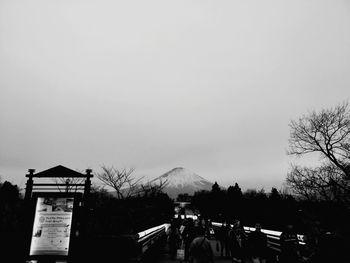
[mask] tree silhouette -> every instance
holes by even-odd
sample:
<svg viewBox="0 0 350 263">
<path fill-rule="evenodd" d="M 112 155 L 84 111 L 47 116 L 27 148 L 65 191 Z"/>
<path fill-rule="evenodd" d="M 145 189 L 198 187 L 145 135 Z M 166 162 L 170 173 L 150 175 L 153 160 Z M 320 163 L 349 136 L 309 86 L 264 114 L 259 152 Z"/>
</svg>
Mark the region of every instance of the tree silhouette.
<svg viewBox="0 0 350 263">
<path fill-rule="evenodd" d="M 117 199 L 123 199 L 131 196 L 135 194 L 139 189 L 139 184 L 142 178 L 137 179 L 132 175 L 135 169 L 131 168 L 127 169 L 127 168 L 118 169 L 112 166 L 110 167 L 102 166 L 102 172 L 97 174 L 97 178 L 102 181 L 106 185 L 112 187 L 116 191 Z"/>
<path fill-rule="evenodd" d="M 3 182 L 5 183 L 0 184 L 0 202 L 3 203 L 11 203 L 16 202 L 19 200 L 20 196 L 19 189 L 17 185 L 14 185 L 7 181 Z"/>
<path fill-rule="evenodd" d="M 275 201 L 280 201 L 282 197 L 281 196 L 281 195 L 278 190 L 274 187 L 272 187 L 269 197 L 270 200 Z"/>
<path fill-rule="evenodd" d="M 332 199 L 344 202 L 348 207 L 350 203 L 349 197 L 350 191 L 350 112 L 348 103 L 343 103 L 333 108 L 327 109 L 323 109 L 318 112 L 314 111 L 301 117 L 298 121 L 293 120 L 290 124 L 289 154 L 299 156 L 312 153 L 318 153 L 322 160 L 321 164 L 318 168 L 301 167 L 297 165 L 293 165 L 287 177 L 287 182 L 294 190 L 298 194 L 306 198 L 317 198 Z"/>
<path fill-rule="evenodd" d="M 217 193 L 221 191 L 221 190 L 217 182 L 215 182 L 212 187 L 212 191 L 211 189 L 212 193 Z"/>
<path fill-rule="evenodd" d="M 229 186 L 229 187 L 227 191 L 229 198 L 235 200 L 233 199 L 237 200 L 241 199 L 243 196 L 242 191 L 238 184 L 239 183 L 235 183 L 235 185 L 233 186 Z"/>
</svg>

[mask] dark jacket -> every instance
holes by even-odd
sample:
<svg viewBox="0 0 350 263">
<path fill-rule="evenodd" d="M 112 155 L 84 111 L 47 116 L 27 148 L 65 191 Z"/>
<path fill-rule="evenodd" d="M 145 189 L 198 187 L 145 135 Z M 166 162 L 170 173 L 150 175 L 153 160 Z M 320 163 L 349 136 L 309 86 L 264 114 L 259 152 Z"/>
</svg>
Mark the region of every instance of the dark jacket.
<svg viewBox="0 0 350 263">
<path fill-rule="evenodd" d="M 248 242 L 249 246 L 250 254 L 255 257 L 266 257 L 267 249 L 267 235 L 264 233 L 260 231 L 254 231 L 249 234 Z"/>
<path fill-rule="evenodd" d="M 191 243 L 189 251 L 191 263 L 213 263 L 214 261 L 213 257 L 213 253 L 209 240 L 203 236 L 199 236 L 194 239 Z"/>
</svg>

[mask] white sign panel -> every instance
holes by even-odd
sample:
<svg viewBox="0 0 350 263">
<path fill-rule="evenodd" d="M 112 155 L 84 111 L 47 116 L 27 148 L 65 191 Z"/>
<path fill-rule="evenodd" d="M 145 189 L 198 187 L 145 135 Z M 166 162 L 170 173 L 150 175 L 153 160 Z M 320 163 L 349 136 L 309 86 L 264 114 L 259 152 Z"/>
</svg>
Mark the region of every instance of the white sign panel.
<svg viewBox="0 0 350 263">
<path fill-rule="evenodd" d="M 74 197 L 38 197 L 36 207 L 30 250 L 30 255 L 60 255 L 67 256 L 68 254 L 73 211 Z"/>
</svg>

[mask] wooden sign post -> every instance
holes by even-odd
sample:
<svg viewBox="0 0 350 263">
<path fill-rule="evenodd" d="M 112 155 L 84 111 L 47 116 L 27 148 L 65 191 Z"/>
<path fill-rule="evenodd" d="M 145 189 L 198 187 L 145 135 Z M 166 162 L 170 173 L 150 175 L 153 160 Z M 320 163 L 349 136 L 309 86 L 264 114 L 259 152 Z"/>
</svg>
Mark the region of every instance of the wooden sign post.
<svg viewBox="0 0 350 263">
<path fill-rule="evenodd" d="M 25 199 L 29 207 L 28 216 L 29 220 L 28 237 L 27 245 L 28 249 L 28 262 L 70 262 L 76 248 L 77 241 L 84 229 L 89 202 L 89 197 L 91 186 L 91 182 L 90 178 L 93 177 L 90 169 L 86 170 L 86 174 L 82 174 L 63 166 L 57 166 L 35 174 L 35 169 L 30 169 L 29 171 L 25 195 Z M 33 178 L 45 179 L 50 178 L 55 180 L 54 182 L 34 183 Z"/>
</svg>

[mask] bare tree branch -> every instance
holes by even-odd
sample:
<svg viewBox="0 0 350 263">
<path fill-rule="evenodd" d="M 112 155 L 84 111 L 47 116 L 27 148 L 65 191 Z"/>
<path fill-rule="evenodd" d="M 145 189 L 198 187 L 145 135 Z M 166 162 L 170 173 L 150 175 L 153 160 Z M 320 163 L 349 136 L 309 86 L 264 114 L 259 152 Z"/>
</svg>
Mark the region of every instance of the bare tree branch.
<svg viewBox="0 0 350 263">
<path fill-rule="evenodd" d="M 290 126 L 291 131 L 290 134 L 288 154 L 300 156 L 309 153 L 320 153 L 323 158 L 327 159 L 342 171 L 345 179 L 350 180 L 350 171 L 349 167 L 350 163 L 350 112 L 348 103 L 344 103 L 335 107 L 335 108 L 323 110 L 319 112 L 313 112 L 303 116 L 297 121 L 291 121 Z"/>
<path fill-rule="evenodd" d="M 287 183 L 294 191 L 294 192 L 303 197 L 310 200 L 318 200 L 339 201 L 350 207 L 350 181 L 344 180 L 342 171 L 332 163 L 328 163 L 314 169 L 310 168 L 293 165 L 291 171 L 287 176 Z"/>
<path fill-rule="evenodd" d="M 57 189 L 61 192 L 67 192 L 65 191 L 72 192 L 77 192 L 79 187 L 74 184 L 84 184 L 85 178 L 69 177 L 70 178 L 65 177 L 61 177 L 59 178 L 55 178 L 54 181 L 57 185 Z M 59 184 L 66 184 L 66 186 L 59 186 Z"/>
<path fill-rule="evenodd" d="M 125 168 L 121 169 L 114 168 L 113 166 L 109 167 L 103 165 L 102 167 L 101 165 L 102 171 L 97 174 L 97 178 L 102 181 L 106 185 L 112 187 L 116 191 L 117 199 L 123 199 L 131 196 L 135 193 L 139 186 L 139 184 L 142 179 L 143 178 L 135 179 L 132 175 L 135 170 L 134 168 L 128 168 L 130 169 Z"/>
<path fill-rule="evenodd" d="M 150 182 L 140 185 L 139 191 L 138 194 L 144 196 L 149 196 L 156 195 L 162 192 L 165 187 L 166 187 L 168 183 L 168 179 L 164 180 L 159 180 L 159 182 L 158 183 Z"/>
</svg>

